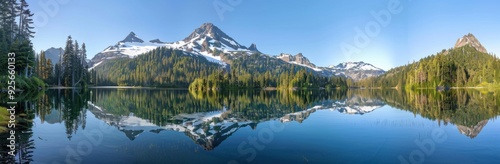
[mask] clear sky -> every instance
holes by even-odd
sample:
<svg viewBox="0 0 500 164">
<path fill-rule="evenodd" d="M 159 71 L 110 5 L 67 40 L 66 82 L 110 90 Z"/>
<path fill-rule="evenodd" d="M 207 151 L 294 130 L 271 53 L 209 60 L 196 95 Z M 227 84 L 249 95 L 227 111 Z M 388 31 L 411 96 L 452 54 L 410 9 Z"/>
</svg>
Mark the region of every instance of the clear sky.
<svg viewBox="0 0 500 164">
<path fill-rule="evenodd" d="M 132 31 L 145 41 L 158 38 L 163 41 L 177 41 L 183 39 L 205 22 L 211 22 L 241 44 L 247 46 L 254 42 L 261 52 L 272 55 L 283 53 L 297 54 L 301 52 L 315 64 L 321 66 L 335 65 L 341 62 L 352 61 L 364 61 L 386 70 L 435 53 L 443 49 L 453 47 L 457 39 L 470 32 L 474 34 L 490 52 L 500 54 L 500 10 L 496 9 L 500 5 L 500 1 L 490 0 L 444 0 L 440 1 L 422 0 L 319 0 L 313 1 L 297 0 L 139 0 L 26 0 L 35 14 L 35 25 L 37 33 L 33 41 L 36 50 L 40 51 L 52 47 L 63 47 L 68 34 L 81 43 L 86 43 L 89 58 L 92 58 L 95 54 L 125 38 L 128 33 Z M 47 8 L 42 2 L 61 2 Z M 389 13 L 390 20 L 385 16 L 376 17 L 372 14 Z M 358 38 L 366 34 L 365 40 Z M 226 10 L 222 14 L 219 10 Z"/>
</svg>

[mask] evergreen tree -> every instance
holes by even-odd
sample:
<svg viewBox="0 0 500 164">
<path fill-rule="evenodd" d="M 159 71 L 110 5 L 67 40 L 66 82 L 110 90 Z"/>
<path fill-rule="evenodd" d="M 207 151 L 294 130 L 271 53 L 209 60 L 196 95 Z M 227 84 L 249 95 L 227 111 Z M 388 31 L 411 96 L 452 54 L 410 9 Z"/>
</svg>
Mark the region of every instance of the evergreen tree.
<svg viewBox="0 0 500 164">
<path fill-rule="evenodd" d="M 64 53 L 63 58 L 61 72 L 62 70 L 63 84 L 65 86 L 72 86 L 73 84 L 73 71 L 74 66 L 73 64 L 75 52 L 73 51 L 75 50 L 74 48 L 73 41 L 71 37 L 72 36 L 68 36 Z"/>
</svg>

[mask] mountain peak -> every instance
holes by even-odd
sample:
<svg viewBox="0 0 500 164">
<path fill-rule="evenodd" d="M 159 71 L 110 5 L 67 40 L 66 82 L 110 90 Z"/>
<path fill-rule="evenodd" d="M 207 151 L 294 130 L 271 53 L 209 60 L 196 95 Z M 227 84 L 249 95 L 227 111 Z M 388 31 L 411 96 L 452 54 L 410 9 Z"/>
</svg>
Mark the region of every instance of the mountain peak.
<svg viewBox="0 0 500 164">
<path fill-rule="evenodd" d="M 219 28 L 211 23 L 203 23 L 199 28 L 195 29 L 195 30 L 188 38 L 196 37 L 198 35 L 212 35 L 210 36 L 215 37 L 221 35 L 225 35 Z"/>
<path fill-rule="evenodd" d="M 227 46 L 235 50 L 243 49 L 247 49 L 246 47 L 241 45 L 232 38 L 226 34 L 220 29 L 216 26 L 211 23 L 205 23 L 200 26 L 200 27 L 196 29 L 187 37 L 182 41 L 186 42 L 190 42 L 194 40 L 214 40 Z"/>
<path fill-rule="evenodd" d="M 206 27 L 204 28 L 211 28 L 215 26 L 211 23 L 209 22 L 203 24 L 202 25 L 200 28 Z"/>
<path fill-rule="evenodd" d="M 259 52 L 258 51 L 256 44 L 252 43 L 248 49 L 251 51 Z"/>
<path fill-rule="evenodd" d="M 150 40 L 151 43 L 154 43 L 163 44 L 167 42 L 163 42 L 159 39 L 153 39 L 155 40 Z"/>
<path fill-rule="evenodd" d="M 144 41 L 142 39 L 138 38 L 134 32 L 130 32 L 125 39 L 120 42 L 134 42 L 143 43 Z"/>
<path fill-rule="evenodd" d="M 455 49 L 456 48 L 462 47 L 468 45 L 472 47 L 481 52 L 486 53 L 487 53 L 487 50 L 483 47 L 479 41 L 473 34 L 469 33 L 470 34 L 465 35 L 461 38 L 458 39 L 455 45 Z"/>
</svg>

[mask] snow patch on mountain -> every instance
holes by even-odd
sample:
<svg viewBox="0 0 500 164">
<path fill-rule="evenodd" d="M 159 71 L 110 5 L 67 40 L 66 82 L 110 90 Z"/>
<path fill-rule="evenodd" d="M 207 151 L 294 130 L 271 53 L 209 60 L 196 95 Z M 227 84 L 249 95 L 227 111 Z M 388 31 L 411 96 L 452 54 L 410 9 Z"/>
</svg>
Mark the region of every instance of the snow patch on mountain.
<svg viewBox="0 0 500 164">
<path fill-rule="evenodd" d="M 314 67 L 307 65 L 298 63 L 294 61 L 293 62 L 289 62 L 289 63 L 294 64 L 305 67 L 307 67 L 315 71 L 322 71 L 324 70 L 316 67 Z"/>
<path fill-rule="evenodd" d="M 152 42 L 147 43 L 141 42 L 143 43 L 137 42 L 119 42 L 117 45 L 108 47 L 103 51 L 100 53 L 104 53 L 115 52 L 127 55 L 128 57 L 133 58 L 141 54 L 143 54 L 150 51 L 155 49 L 161 46 L 166 46 L 166 44 L 150 43 Z"/>
<path fill-rule="evenodd" d="M 371 64 L 360 61 L 361 62 L 347 62 L 341 63 L 335 66 L 333 65 L 329 66 L 328 68 L 339 70 L 356 70 L 360 71 L 365 70 L 374 70 L 378 71 L 383 70 L 372 65 Z"/>
<path fill-rule="evenodd" d="M 91 70 L 103 63 L 105 61 L 101 61 L 95 64 L 87 70 L 90 71 Z"/>
<path fill-rule="evenodd" d="M 329 70 L 339 77 L 339 75 L 344 76 L 350 78 L 356 81 L 361 80 L 366 78 L 379 76 L 385 73 L 385 71 L 384 70 L 374 66 L 371 64 L 367 63 L 360 61 L 362 62 L 347 62 L 341 63 L 337 65 L 332 65 L 328 67 L 324 68 Z"/>
</svg>

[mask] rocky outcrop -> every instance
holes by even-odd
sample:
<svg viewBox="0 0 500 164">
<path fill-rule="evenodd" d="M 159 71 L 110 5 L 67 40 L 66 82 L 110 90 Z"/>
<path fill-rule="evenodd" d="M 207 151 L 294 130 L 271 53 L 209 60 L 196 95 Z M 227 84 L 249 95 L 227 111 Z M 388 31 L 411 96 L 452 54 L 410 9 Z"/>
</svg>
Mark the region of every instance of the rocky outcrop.
<svg viewBox="0 0 500 164">
<path fill-rule="evenodd" d="M 277 57 L 277 58 L 289 63 L 297 64 L 302 65 L 308 66 L 314 68 L 316 68 L 316 65 L 315 65 L 309 61 L 310 60 L 301 54 L 303 53 L 299 53 L 296 55 L 295 56 L 293 55 L 283 53 L 278 56 Z"/>
<path fill-rule="evenodd" d="M 474 48 L 479 51 L 484 53 L 488 53 L 486 49 L 482 45 L 479 41 L 473 34 L 470 33 L 458 39 L 455 45 L 455 49 L 456 48 L 462 47 L 468 45 Z"/>
<path fill-rule="evenodd" d="M 481 131 L 483 128 L 488 122 L 488 120 L 484 120 L 482 121 L 481 121 L 477 124 L 473 126 L 469 127 L 461 125 L 457 125 L 457 127 L 461 134 L 463 134 L 471 138 L 472 139 L 476 137 Z"/>
<path fill-rule="evenodd" d="M 143 43 L 144 41 L 142 39 L 138 38 L 134 32 L 130 32 L 128 36 L 127 34 L 127 37 L 123 40 L 120 42 L 132 42 Z"/>
</svg>

